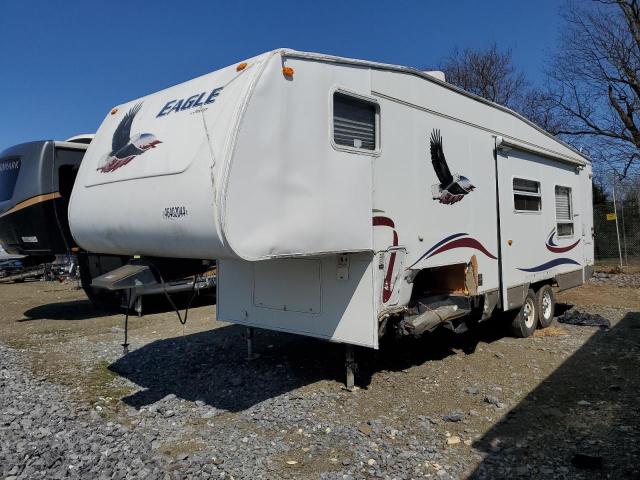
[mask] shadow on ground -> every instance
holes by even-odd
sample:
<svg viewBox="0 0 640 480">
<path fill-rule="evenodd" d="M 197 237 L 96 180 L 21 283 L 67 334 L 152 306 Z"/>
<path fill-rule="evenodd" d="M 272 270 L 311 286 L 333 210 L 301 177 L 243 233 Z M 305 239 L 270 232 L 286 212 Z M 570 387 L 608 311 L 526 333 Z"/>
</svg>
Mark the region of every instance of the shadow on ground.
<svg viewBox="0 0 640 480">
<path fill-rule="evenodd" d="M 37 320 L 88 320 L 108 315 L 123 314 L 124 309 L 117 306 L 99 306 L 86 299 L 60 302 L 37 306 L 28 310 L 23 313 L 24 318 L 16 321 L 22 323 Z M 143 314 L 148 315 L 169 312 L 174 309 L 163 295 L 154 295 L 143 298 Z M 191 304 L 193 308 L 201 306 L 215 304 L 215 295 L 204 294 L 196 297 Z M 172 298 L 177 308 L 184 309 L 188 302 L 188 296 L 184 294 L 173 294 Z"/>
<path fill-rule="evenodd" d="M 581 348 L 546 379 L 479 441 L 473 446 L 489 454 L 469 478 L 476 479 L 552 478 L 640 478 L 640 361 L 640 312 L 629 313 L 611 329 L 601 329 Z"/>
<path fill-rule="evenodd" d="M 156 341 L 133 351 L 111 365 L 110 369 L 140 386 L 144 389 L 122 400 L 126 403 L 137 408 L 151 404 L 169 394 L 193 401 L 200 400 L 218 408 L 231 411 L 239 411 L 265 400 L 321 380 L 328 380 L 343 384 L 345 377 L 345 346 L 307 337 L 262 330 L 255 331 L 254 350 L 260 357 L 247 362 L 245 328 L 238 326 L 226 326 L 205 332 Z M 459 337 L 444 330 L 417 340 L 408 338 L 388 342 L 378 351 L 363 348 L 356 350 L 357 371 L 356 382 L 363 389 L 369 385 L 374 374 L 380 371 L 398 371 L 430 361 L 438 361 L 461 350 L 472 352 L 480 341 L 491 342 L 504 336 L 503 326 L 493 322 Z"/>
<path fill-rule="evenodd" d="M 118 313 L 118 309 L 105 309 L 97 307 L 88 300 L 82 300 L 66 301 L 37 306 L 28 310 L 23 313 L 24 318 L 17 320 L 19 323 L 37 320 L 87 320 L 101 317 L 111 314 Z"/>
</svg>

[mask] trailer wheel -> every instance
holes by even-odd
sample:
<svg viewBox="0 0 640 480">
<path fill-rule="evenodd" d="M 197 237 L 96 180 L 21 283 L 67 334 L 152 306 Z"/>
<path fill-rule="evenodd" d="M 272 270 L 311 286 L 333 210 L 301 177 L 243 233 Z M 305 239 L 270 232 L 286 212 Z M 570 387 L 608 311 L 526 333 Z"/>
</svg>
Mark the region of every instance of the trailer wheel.
<svg viewBox="0 0 640 480">
<path fill-rule="evenodd" d="M 534 332 L 536 328 L 538 320 L 537 312 L 537 305 L 536 296 L 533 290 L 529 289 L 522 306 L 513 319 L 510 326 L 511 333 L 515 336 L 521 338 L 530 337 Z"/>
<path fill-rule="evenodd" d="M 550 285 L 546 284 L 541 286 L 536 293 L 536 305 L 538 312 L 538 324 L 540 328 L 545 328 L 551 325 L 554 318 L 555 304 L 556 302 L 554 292 Z"/>
<path fill-rule="evenodd" d="M 116 292 L 100 289 L 95 289 L 91 286 L 92 276 L 89 254 L 83 253 L 77 255 L 79 269 L 81 286 L 91 303 L 97 308 L 107 310 L 119 309 L 122 303 L 122 297 L 120 292 Z"/>
</svg>

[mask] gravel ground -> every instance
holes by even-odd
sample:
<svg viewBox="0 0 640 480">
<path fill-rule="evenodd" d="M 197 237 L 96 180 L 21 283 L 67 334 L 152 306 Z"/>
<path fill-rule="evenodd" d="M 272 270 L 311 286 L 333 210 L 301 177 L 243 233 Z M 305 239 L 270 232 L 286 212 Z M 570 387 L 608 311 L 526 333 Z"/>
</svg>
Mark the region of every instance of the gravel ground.
<svg viewBox="0 0 640 480">
<path fill-rule="evenodd" d="M 595 272 L 593 277 L 590 279 L 590 283 L 596 285 L 602 285 L 632 288 L 640 288 L 640 273 L 621 273 L 619 274 L 603 272 Z"/>
<path fill-rule="evenodd" d="M 379 352 L 357 350 L 359 390 L 353 393 L 342 390 L 344 359 L 341 346 L 302 337 L 261 331 L 256 334 L 257 359 L 246 360 L 244 329 L 215 321 L 215 307 L 202 303 L 190 313 L 190 323 L 183 329 L 162 307 L 131 321 L 131 351 L 122 357 L 121 315 L 94 311 L 71 286 L 39 282 L 0 287 L 0 478 L 322 478 L 327 479 L 372 478 L 637 478 L 640 434 L 639 365 L 640 303 L 636 276 L 630 280 L 609 276 L 562 295 L 557 315 L 574 308 L 609 319 L 611 329 L 557 324 L 529 339 L 507 338 L 495 323 L 456 338 L 443 332 L 421 339 L 386 344 Z"/>
<path fill-rule="evenodd" d="M 122 425 L 104 421 L 96 411 L 88 406 L 69 401 L 66 389 L 34 377 L 23 365 L 23 356 L 0 344 L 0 433 L 2 440 L 0 444 L 0 472 L 6 480 L 21 478 L 120 478 L 130 477 L 133 471 L 140 478 L 157 478 L 162 476 L 162 460 L 155 455 L 150 447 L 155 435 L 146 432 L 134 431 Z"/>
</svg>

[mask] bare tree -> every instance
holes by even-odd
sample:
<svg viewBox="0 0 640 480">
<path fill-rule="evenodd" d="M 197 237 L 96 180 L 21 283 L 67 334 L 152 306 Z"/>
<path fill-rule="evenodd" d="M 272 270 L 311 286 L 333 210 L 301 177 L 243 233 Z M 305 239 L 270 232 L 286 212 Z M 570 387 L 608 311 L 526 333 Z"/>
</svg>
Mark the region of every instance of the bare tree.
<svg viewBox="0 0 640 480">
<path fill-rule="evenodd" d="M 640 10 L 637 0 L 595 0 L 589 4 L 568 3 L 564 14 L 567 24 L 561 39 L 560 46 L 550 71 L 551 95 L 556 109 L 559 128 L 556 132 L 573 144 L 581 143 L 587 147 L 593 158 L 612 165 L 624 176 L 640 165 Z"/>
<path fill-rule="evenodd" d="M 523 72 L 515 67 L 511 50 L 500 51 L 494 43 L 485 50 L 466 49 L 461 52 L 457 49 L 441 64 L 440 68 L 445 74 L 447 82 L 494 102 L 508 107 L 520 113 L 525 117 L 551 133 L 556 134 L 561 128 L 556 113 L 553 98 L 546 90 L 531 88 Z"/>
<path fill-rule="evenodd" d="M 545 130 L 553 135 L 557 135 L 562 129 L 562 125 L 557 113 L 556 105 L 554 97 L 547 90 L 532 88 L 525 92 L 519 104 L 514 108 L 525 117 Z"/>
<path fill-rule="evenodd" d="M 440 68 L 445 74 L 447 82 L 494 102 L 518 110 L 524 97 L 524 91 L 529 86 L 523 73 L 514 66 L 511 50 L 501 51 L 494 44 L 485 50 L 466 49 L 462 51 L 456 50 L 442 62 Z"/>
</svg>

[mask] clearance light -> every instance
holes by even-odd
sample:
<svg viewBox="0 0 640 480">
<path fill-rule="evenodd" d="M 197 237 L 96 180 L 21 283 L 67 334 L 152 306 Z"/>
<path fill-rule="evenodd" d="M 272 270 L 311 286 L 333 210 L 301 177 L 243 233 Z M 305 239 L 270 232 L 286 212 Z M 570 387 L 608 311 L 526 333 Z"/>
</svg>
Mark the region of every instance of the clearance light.
<svg viewBox="0 0 640 480">
<path fill-rule="evenodd" d="M 110 113 L 112 115 L 116 114 L 118 112 L 118 108 L 113 108 Z"/>
<path fill-rule="evenodd" d="M 76 253 L 80 251 L 80 248 L 78 247 L 72 247 L 71 250 L 73 253 Z"/>
<path fill-rule="evenodd" d="M 246 68 L 248 64 L 246 62 L 242 62 L 236 66 L 236 71 L 240 72 Z"/>
<path fill-rule="evenodd" d="M 293 77 L 294 73 L 294 69 L 291 67 L 283 67 L 282 70 L 283 74 L 287 77 Z"/>
</svg>

